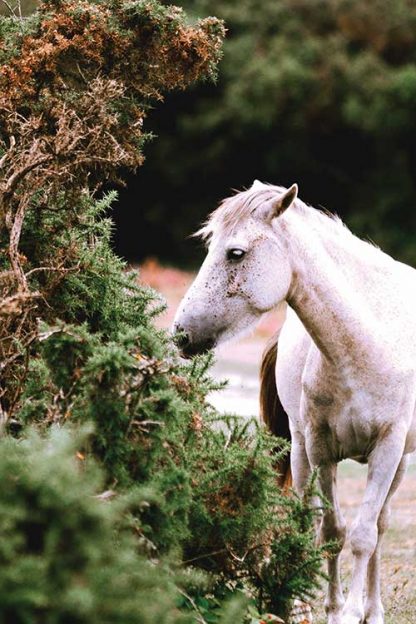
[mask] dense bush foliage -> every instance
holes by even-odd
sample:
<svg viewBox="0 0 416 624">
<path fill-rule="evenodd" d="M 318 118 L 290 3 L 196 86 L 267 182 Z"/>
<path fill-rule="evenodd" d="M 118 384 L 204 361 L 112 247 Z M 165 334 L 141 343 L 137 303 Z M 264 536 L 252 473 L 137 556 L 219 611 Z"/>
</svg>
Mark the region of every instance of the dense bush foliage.
<svg viewBox="0 0 416 624">
<path fill-rule="evenodd" d="M 91 462 L 87 462 L 78 449 L 83 442 L 83 436 L 69 434 L 55 427 L 44 441 L 32 433 L 23 443 L 7 437 L 0 442 L 0 473 L 3 485 L 0 494 L 0 531 L 1 535 L 0 558 L 0 621 L 18 624 L 39 624 L 65 623 L 72 624 L 133 623 L 154 624 L 193 621 L 174 606 L 177 592 L 171 575 L 162 563 L 156 564 L 137 552 L 137 543 L 128 527 L 129 504 L 143 504 L 138 494 L 129 501 L 107 501 L 102 477 Z"/>
<path fill-rule="evenodd" d="M 166 259 L 194 259 L 194 246 L 184 247 L 182 241 L 232 188 L 247 186 L 255 179 L 289 185 L 297 180 L 303 200 L 339 213 L 355 229 L 407 262 L 416 263 L 416 248 L 414 244 L 416 190 L 414 177 L 416 129 L 414 106 L 416 85 L 415 4 L 407 0 L 315 0 L 273 0 L 229 2 L 225 0 L 180 0 L 189 12 L 224 17 L 228 32 L 217 86 L 200 86 L 185 97 L 177 96 L 153 114 L 152 127 L 161 138 L 149 147 L 148 160 L 121 203 L 129 204 L 138 185 L 145 210 L 118 213 L 121 249 L 132 255 L 157 253 Z M 131 229 L 132 219 L 136 219 L 137 231 Z M 173 226 L 169 218 L 173 211 L 176 217 Z M 163 245 L 158 244 L 161 231 L 164 235 Z M 163 192 L 154 193 L 155 183 Z M 145 225 L 146 236 L 139 235 Z"/>
<path fill-rule="evenodd" d="M 283 497 L 276 487 L 272 453 L 277 441 L 236 417 L 221 418 L 205 400 L 213 385 L 208 373 L 210 359 L 204 356 L 183 364 L 165 332 L 156 330 L 151 319 L 162 308 L 156 294 L 138 285 L 137 279 L 110 250 L 112 223 L 106 216 L 116 194 L 99 195 L 100 185 L 141 164 L 145 109 L 165 91 L 214 74 L 224 29 L 214 17 L 190 26 L 179 9 L 163 7 L 153 0 L 85 2 L 46 0 L 31 18 L 0 18 L 0 194 L 2 255 L 0 259 L 1 369 L 0 417 L 3 435 L 0 472 L 8 485 L 0 496 L 2 538 L 0 584 L 5 619 L 24 622 L 219 622 L 242 622 L 268 608 L 286 616 L 292 597 L 309 595 L 319 579 L 322 550 L 313 544 L 313 514 L 308 501 Z M 96 475 L 95 463 L 100 464 L 101 478 Z M 91 433 L 80 435 L 87 425 Z"/>
</svg>

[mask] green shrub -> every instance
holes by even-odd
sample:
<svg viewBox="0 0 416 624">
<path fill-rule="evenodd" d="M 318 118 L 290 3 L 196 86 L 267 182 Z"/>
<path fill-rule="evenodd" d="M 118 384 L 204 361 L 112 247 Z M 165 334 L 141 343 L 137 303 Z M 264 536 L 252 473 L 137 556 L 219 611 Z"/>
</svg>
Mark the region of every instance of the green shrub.
<svg viewBox="0 0 416 624">
<path fill-rule="evenodd" d="M 3 485 L 0 492 L 0 621 L 18 624 L 71 624 L 136 623 L 151 624 L 187 622 L 191 620 L 176 607 L 180 596 L 169 571 L 162 562 L 152 562 L 138 553 L 137 542 L 127 528 L 126 516 L 128 509 L 127 502 L 106 500 L 102 475 L 91 461 L 85 459 L 78 449 L 83 445 L 82 436 L 54 427 L 44 440 L 32 432 L 21 442 L 7 437 L 0 442 L 0 475 Z"/>
</svg>

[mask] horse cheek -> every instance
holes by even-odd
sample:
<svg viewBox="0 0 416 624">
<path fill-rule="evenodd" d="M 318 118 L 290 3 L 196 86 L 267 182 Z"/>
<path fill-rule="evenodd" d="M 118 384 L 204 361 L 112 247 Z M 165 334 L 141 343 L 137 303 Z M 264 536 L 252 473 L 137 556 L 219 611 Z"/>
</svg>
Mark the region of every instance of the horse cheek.
<svg viewBox="0 0 416 624">
<path fill-rule="evenodd" d="M 258 278 L 251 288 L 251 294 L 252 302 L 261 314 L 270 310 L 286 298 L 287 293 L 289 289 L 290 283 L 289 279 L 284 274 L 280 279 L 271 273 L 258 275 Z"/>
</svg>

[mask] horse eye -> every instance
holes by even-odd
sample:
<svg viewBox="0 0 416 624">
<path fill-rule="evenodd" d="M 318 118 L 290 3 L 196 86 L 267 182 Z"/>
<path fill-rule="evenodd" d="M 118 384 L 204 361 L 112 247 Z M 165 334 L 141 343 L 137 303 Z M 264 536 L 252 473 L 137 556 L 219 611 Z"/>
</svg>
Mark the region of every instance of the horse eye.
<svg viewBox="0 0 416 624">
<path fill-rule="evenodd" d="M 227 259 L 232 261 L 236 261 L 240 260 L 245 256 L 246 252 L 243 250 L 239 248 L 232 248 L 227 251 Z"/>
</svg>

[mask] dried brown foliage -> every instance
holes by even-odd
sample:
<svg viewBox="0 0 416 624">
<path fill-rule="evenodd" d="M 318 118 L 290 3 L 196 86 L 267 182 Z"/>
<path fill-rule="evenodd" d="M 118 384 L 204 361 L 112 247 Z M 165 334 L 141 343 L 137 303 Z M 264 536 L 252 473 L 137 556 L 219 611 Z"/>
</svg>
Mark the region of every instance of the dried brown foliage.
<svg viewBox="0 0 416 624">
<path fill-rule="evenodd" d="M 21 237 L 29 214 L 40 219 L 45 211 L 62 210 L 68 211 L 67 228 L 78 221 L 76 208 L 86 194 L 95 192 L 103 182 L 119 180 L 120 170 L 134 170 L 143 163 L 142 145 L 147 136 L 143 129 L 145 111 L 153 101 L 162 99 L 164 91 L 183 88 L 198 78 L 209 76 L 218 60 L 223 30 L 218 20 L 208 19 L 191 26 L 185 23 L 183 13 L 174 7 L 165 8 L 152 0 L 135 2 L 107 1 L 102 2 L 45 0 L 36 14 L 26 24 L 16 17 L 16 28 L 0 30 L 0 199 L 0 234 L 2 243 L 0 281 L 0 314 L 2 321 L 0 336 L 0 368 L 9 380 L 0 391 L 4 408 L 10 412 L 19 393 L 19 376 L 13 366 L 17 359 L 21 365 L 25 354 L 37 335 L 37 317 L 48 317 L 48 300 L 68 273 L 82 270 L 75 249 L 51 249 L 41 258 L 36 251 L 28 257 L 21 250 Z M 44 274 L 41 288 L 32 285 L 32 277 Z"/>
</svg>

